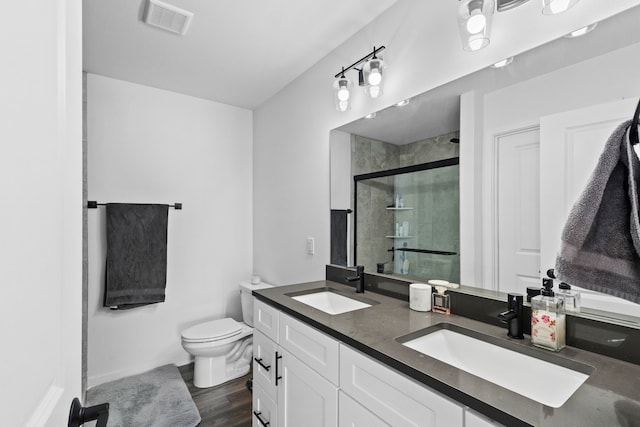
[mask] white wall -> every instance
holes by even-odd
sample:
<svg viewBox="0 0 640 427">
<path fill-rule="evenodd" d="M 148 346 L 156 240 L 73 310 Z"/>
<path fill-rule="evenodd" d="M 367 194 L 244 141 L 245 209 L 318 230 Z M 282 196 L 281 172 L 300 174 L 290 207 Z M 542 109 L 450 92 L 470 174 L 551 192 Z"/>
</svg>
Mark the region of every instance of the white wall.
<svg viewBox="0 0 640 427">
<path fill-rule="evenodd" d="M 124 311 L 112 311 L 102 307 L 105 257 L 105 208 L 89 209 L 88 386 L 169 363 L 184 364 L 190 360 L 180 345 L 181 330 L 198 322 L 230 316 L 241 321 L 238 283 L 249 277 L 252 270 L 252 111 L 90 74 L 87 81 L 88 199 L 103 202 L 161 203 L 183 202 L 183 210 L 169 209 L 166 302 Z"/>
<path fill-rule="evenodd" d="M 28 2 L 12 2 L 3 5 L 3 13 L 12 17 L 0 28 L 0 50 L 3 56 L 3 66 L 0 73 L 0 136 L 3 151 L 0 157 L 0 185 L 3 202 L 0 211 L 0 284 L 3 305 L 0 315 L 2 326 L 2 352 L 0 358 L 0 419 L 3 425 L 18 426 L 65 425 L 71 399 L 81 393 L 81 358 L 82 145 L 81 2 L 61 0 L 40 0 Z"/>
<path fill-rule="evenodd" d="M 462 50 L 455 18 L 457 2 L 449 0 L 401 0 L 327 56 L 254 112 L 254 269 L 269 281 L 280 284 L 317 280 L 324 277 L 324 267 L 329 259 L 329 219 L 330 199 L 329 130 L 387 106 L 487 66 L 499 60 L 547 42 L 580 27 L 640 3 L 636 0 L 609 2 L 579 2 L 570 12 L 551 17 L 541 15 L 539 2 L 532 1 L 508 12 L 497 14 L 494 18 L 494 32 L 490 46 L 478 52 L 469 53 Z M 352 110 L 341 114 L 333 109 L 332 78 L 339 70 L 370 52 L 374 46 L 386 45 L 383 57 L 388 63 L 384 96 L 375 100 L 367 99 L 359 90 L 354 93 Z M 316 256 L 306 255 L 305 239 L 309 236 L 316 237 Z M 482 206 L 470 206 L 478 211 Z"/>
<path fill-rule="evenodd" d="M 483 127 L 482 151 L 484 155 L 481 168 L 476 169 L 476 182 L 482 182 L 483 212 L 487 213 L 483 219 L 483 232 L 485 236 L 483 255 L 484 287 L 490 288 L 497 279 L 495 252 L 497 243 L 491 238 L 496 234 L 494 217 L 490 212 L 495 212 L 495 161 L 495 136 L 501 133 L 540 125 L 540 117 L 627 98 L 637 99 L 640 94 L 640 62 L 630 58 L 638 58 L 640 54 L 640 44 L 634 44 L 603 55 L 485 95 L 479 108 L 483 113 Z M 541 158 L 541 173 L 545 173 L 544 158 Z M 629 110 L 629 119 L 633 114 L 633 110 Z M 540 203 L 545 203 L 543 196 Z"/>
</svg>

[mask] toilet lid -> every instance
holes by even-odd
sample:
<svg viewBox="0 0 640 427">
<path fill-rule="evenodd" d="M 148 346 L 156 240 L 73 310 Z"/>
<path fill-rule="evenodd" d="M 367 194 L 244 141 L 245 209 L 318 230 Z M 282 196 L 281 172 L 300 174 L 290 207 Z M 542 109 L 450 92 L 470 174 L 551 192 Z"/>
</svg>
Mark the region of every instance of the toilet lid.
<svg viewBox="0 0 640 427">
<path fill-rule="evenodd" d="M 187 341 L 196 342 L 219 340 L 231 337 L 238 334 L 242 331 L 242 323 L 240 323 L 231 318 L 225 318 L 199 324 L 191 327 L 182 332 L 182 338 Z"/>
</svg>

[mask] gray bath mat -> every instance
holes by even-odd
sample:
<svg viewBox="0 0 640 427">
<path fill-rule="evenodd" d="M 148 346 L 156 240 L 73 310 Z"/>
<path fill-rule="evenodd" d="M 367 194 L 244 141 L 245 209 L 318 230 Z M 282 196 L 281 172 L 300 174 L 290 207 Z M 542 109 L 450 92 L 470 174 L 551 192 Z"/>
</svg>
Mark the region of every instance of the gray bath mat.
<svg viewBox="0 0 640 427">
<path fill-rule="evenodd" d="M 199 424 L 201 420 L 199 412 L 176 365 L 165 365 L 141 374 L 98 385 L 88 390 L 85 406 L 91 406 L 107 402 L 110 406 L 109 411 L 108 427 L 193 427 Z"/>
</svg>

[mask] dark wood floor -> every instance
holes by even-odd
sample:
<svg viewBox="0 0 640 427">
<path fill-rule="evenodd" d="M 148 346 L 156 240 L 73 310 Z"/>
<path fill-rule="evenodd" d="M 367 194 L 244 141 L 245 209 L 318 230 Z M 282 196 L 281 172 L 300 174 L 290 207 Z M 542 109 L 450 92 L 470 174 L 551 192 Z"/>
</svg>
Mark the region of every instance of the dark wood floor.
<svg viewBox="0 0 640 427">
<path fill-rule="evenodd" d="M 204 389 L 193 387 L 193 364 L 179 367 L 180 372 L 188 387 L 194 401 L 200 413 L 202 420 L 200 427 L 220 426 L 229 427 L 250 427 L 252 420 L 252 395 L 246 386 L 246 381 L 252 377 L 251 373 L 239 378 L 218 386 Z"/>
</svg>

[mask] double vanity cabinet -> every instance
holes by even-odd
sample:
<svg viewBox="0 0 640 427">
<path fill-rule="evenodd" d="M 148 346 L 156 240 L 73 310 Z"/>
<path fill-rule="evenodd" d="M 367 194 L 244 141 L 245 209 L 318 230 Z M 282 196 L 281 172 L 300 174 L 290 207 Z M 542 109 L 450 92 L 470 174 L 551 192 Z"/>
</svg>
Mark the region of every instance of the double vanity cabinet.
<svg viewBox="0 0 640 427">
<path fill-rule="evenodd" d="M 471 410 L 350 347 L 346 344 L 257 299 L 254 305 L 253 427 L 336 427 L 420 426 L 449 427 L 485 427 L 498 425 Z"/>
</svg>

